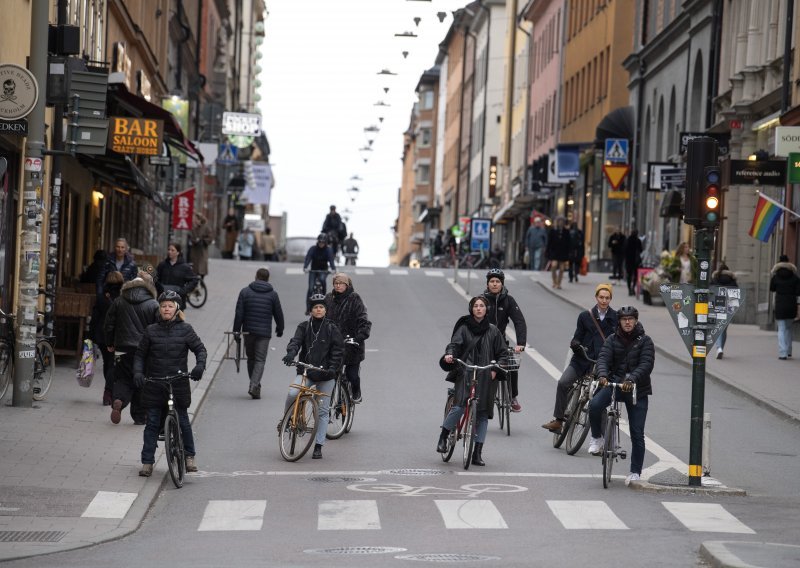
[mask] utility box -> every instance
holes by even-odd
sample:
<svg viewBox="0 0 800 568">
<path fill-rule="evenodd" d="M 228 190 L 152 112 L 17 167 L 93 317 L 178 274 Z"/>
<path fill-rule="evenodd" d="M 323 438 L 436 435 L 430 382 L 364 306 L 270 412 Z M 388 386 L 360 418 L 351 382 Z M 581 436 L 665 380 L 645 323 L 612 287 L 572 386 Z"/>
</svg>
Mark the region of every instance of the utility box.
<svg viewBox="0 0 800 568">
<path fill-rule="evenodd" d="M 71 153 L 91 154 L 105 154 L 108 134 L 108 120 L 106 116 L 106 103 L 108 84 L 108 75 L 103 73 L 94 73 L 86 71 L 72 71 L 69 77 L 68 122 L 66 146 Z"/>
</svg>

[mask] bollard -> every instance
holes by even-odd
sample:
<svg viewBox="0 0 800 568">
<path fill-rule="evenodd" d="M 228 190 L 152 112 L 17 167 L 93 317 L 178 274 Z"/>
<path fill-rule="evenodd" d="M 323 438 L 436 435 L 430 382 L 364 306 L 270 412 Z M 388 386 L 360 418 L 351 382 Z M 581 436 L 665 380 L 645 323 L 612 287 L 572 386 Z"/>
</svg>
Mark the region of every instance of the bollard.
<svg viewBox="0 0 800 568">
<path fill-rule="evenodd" d="M 710 476 L 710 444 L 711 422 L 711 413 L 704 413 L 703 423 L 702 458 L 702 471 L 704 477 Z"/>
</svg>

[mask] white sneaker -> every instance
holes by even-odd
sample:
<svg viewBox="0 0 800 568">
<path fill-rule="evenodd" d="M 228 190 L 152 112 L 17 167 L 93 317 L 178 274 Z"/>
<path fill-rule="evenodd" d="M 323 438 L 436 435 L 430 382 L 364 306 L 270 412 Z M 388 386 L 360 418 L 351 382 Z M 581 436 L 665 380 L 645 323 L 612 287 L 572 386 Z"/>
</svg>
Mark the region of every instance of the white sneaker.
<svg viewBox="0 0 800 568">
<path fill-rule="evenodd" d="M 600 455 L 604 444 L 604 439 L 601 435 L 601 437 L 597 438 L 592 437 L 587 452 L 593 455 Z"/>
<path fill-rule="evenodd" d="M 626 486 L 630 485 L 631 482 L 640 480 L 640 475 L 636 473 L 630 473 L 627 477 L 625 481 Z"/>
<path fill-rule="evenodd" d="M 723 349 L 718 349 L 716 356 L 717 359 L 722 359 L 723 357 Z"/>
</svg>

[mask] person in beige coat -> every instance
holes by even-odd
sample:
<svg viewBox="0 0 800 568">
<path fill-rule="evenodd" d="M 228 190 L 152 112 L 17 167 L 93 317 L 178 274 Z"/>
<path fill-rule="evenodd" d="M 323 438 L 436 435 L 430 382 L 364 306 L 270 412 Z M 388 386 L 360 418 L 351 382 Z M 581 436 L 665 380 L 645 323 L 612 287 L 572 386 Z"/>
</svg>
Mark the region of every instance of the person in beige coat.
<svg viewBox="0 0 800 568">
<path fill-rule="evenodd" d="M 199 213 L 195 213 L 193 226 L 190 235 L 190 242 L 191 246 L 190 255 L 190 262 L 192 263 L 194 272 L 202 278 L 208 274 L 208 263 L 209 253 L 208 248 L 214 240 L 214 236 L 213 232 L 209 226 L 206 217 Z"/>
<path fill-rule="evenodd" d="M 260 249 L 263 254 L 264 261 L 276 261 L 277 241 L 274 235 L 271 234 L 271 227 L 266 227 L 264 232 L 261 237 Z"/>
</svg>

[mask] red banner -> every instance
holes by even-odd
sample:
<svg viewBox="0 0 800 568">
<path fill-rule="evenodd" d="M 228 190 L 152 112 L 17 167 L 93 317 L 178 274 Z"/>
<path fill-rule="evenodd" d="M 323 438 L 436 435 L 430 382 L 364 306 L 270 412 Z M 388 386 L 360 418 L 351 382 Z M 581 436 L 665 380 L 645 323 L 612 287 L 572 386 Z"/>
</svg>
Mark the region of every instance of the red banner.
<svg viewBox="0 0 800 568">
<path fill-rule="evenodd" d="M 192 230 L 193 216 L 196 188 L 190 188 L 175 195 L 173 200 L 172 223 L 173 230 Z"/>
</svg>

